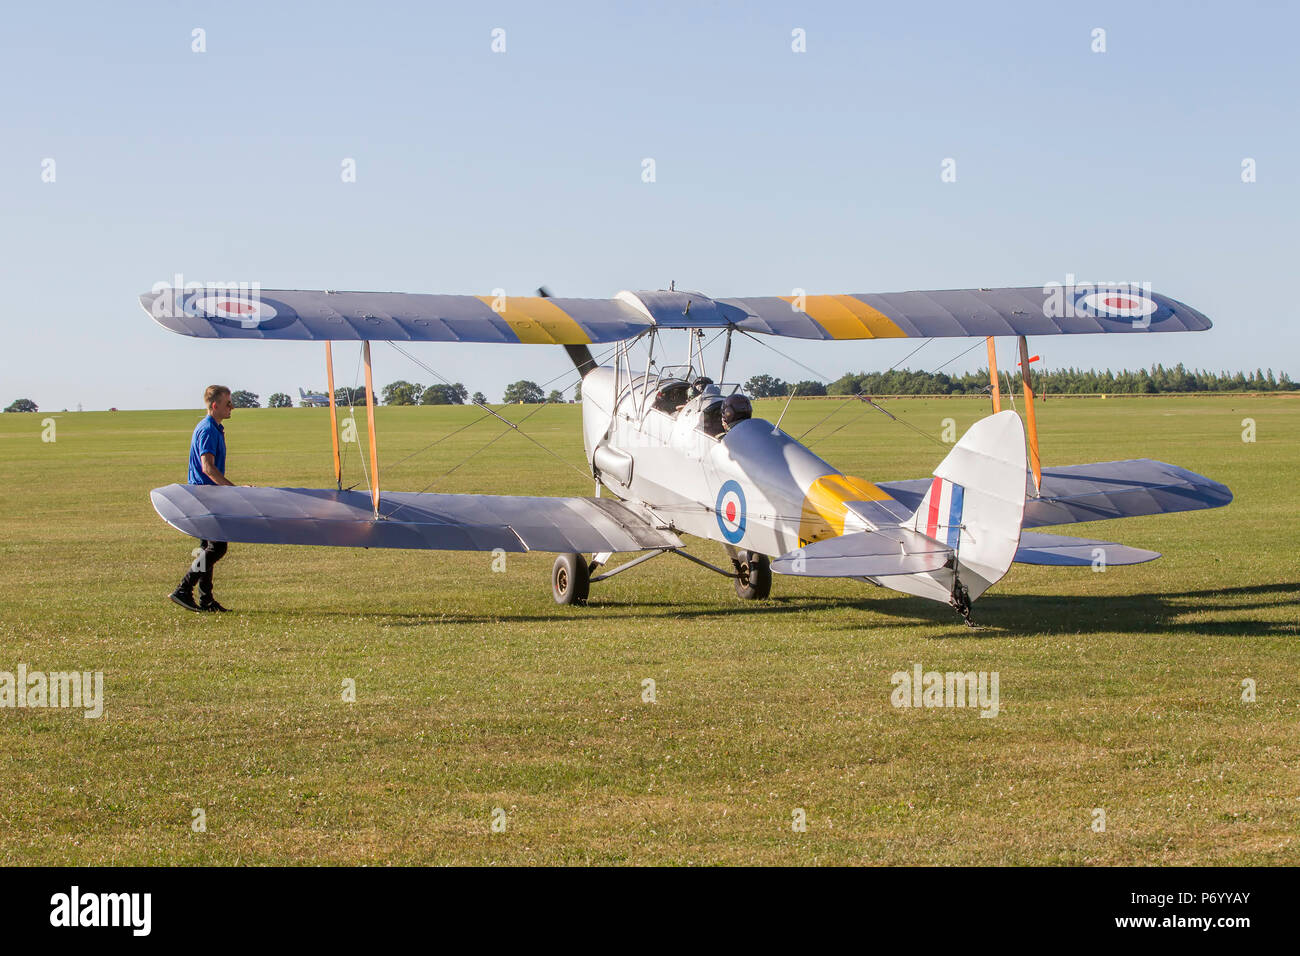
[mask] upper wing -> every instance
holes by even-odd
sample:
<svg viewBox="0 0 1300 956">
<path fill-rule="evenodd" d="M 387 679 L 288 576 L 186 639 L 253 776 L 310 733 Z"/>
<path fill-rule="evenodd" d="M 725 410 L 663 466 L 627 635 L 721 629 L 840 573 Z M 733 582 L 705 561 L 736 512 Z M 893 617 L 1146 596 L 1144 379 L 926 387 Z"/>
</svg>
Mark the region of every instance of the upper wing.
<svg viewBox="0 0 1300 956">
<path fill-rule="evenodd" d="M 1022 527 L 1027 528 L 1223 507 L 1232 500 L 1232 493 L 1226 486 L 1177 466 L 1149 459 L 1139 459 L 1043 469 L 1039 498 L 1027 498 Z M 931 478 L 876 483 L 906 507 L 916 509 L 932 482 Z"/>
<path fill-rule="evenodd" d="M 169 288 L 139 296 L 142 306 L 159 324 L 176 333 L 205 338 L 404 341 L 452 341 L 498 343 L 581 344 L 617 341 L 631 337 L 653 324 L 649 318 L 623 300 L 487 296 L 285 290 L 233 290 L 227 293 L 185 292 Z"/>
<path fill-rule="evenodd" d="M 856 339 L 1200 331 L 1212 325 L 1203 314 L 1173 299 L 1137 287 L 1049 286 L 1041 287 L 868 294 L 714 299 L 695 291 L 626 291 L 611 299 L 588 299 L 276 290 L 186 291 L 167 288 L 140 296 L 141 304 L 156 321 L 173 332 L 205 338 L 448 341 L 574 345 L 624 340 L 650 328 L 737 328 L 766 334 L 811 339 Z"/>
<path fill-rule="evenodd" d="M 1064 286 L 1050 284 L 1044 287 L 907 292 L 882 294 L 822 295 L 724 299 L 721 303 L 744 311 L 748 317 L 737 325 L 753 331 L 789 337 L 823 339 L 911 338 L 1191 331 L 1209 330 L 1211 322 L 1201 313 L 1169 297 L 1134 287 Z"/>
<path fill-rule="evenodd" d="M 386 492 L 381 496 L 380 518 L 375 520 L 369 492 L 322 489 L 255 488 L 175 484 L 151 491 L 151 499 L 159 515 L 176 529 L 200 539 L 236 542 L 475 551 L 619 552 L 682 546 L 679 538 L 645 508 L 607 498 L 520 497 L 397 492 Z"/>
</svg>

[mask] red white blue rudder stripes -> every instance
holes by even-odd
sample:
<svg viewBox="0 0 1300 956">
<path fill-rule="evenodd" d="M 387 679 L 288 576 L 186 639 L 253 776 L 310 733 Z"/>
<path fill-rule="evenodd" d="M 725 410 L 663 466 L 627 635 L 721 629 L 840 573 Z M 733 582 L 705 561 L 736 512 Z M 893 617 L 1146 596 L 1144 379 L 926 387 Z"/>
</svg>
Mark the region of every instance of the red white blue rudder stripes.
<svg viewBox="0 0 1300 956">
<path fill-rule="evenodd" d="M 914 529 L 942 543 L 955 550 L 959 548 L 962 516 L 965 494 L 963 486 L 936 476 L 916 516 Z"/>
</svg>

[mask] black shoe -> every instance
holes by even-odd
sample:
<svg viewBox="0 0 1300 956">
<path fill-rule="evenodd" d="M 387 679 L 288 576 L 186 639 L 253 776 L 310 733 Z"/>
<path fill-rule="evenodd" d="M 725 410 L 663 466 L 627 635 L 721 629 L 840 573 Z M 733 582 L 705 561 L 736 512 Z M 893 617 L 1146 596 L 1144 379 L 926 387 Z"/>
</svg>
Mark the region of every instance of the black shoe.
<svg viewBox="0 0 1300 956">
<path fill-rule="evenodd" d="M 212 598 L 205 599 L 197 606 L 196 610 L 207 612 L 226 612 L 229 610 Z"/>
<path fill-rule="evenodd" d="M 171 601 L 187 610 L 197 612 L 201 610 L 200 606 L 195 603 L 192 593 L 186 592 L 178 589 L 169 594 L 169 598 Z"/>
</svg>

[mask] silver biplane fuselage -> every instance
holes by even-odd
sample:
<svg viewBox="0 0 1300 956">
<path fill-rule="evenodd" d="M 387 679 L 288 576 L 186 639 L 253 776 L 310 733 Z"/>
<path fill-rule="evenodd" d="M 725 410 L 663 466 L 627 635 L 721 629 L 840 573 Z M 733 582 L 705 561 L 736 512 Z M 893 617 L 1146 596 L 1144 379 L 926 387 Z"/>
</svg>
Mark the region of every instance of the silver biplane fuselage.
<svg viewBox="0 0 1300 956">
<path fill-rule="evenodd" d="M 832 534 L 875 529 L 870 519 L 847 505 L 868 498 L 894 522 L 905 520 L 909 512 L 869 483 L 846 476 L 784 432 L 763 419 L 749 418 L 723 430 L 717 408 L 736 386 L 709 384 L 677 405 L 673 392 L 686 391 L 687 381 L 669 374 L 621 375 L 617 368 L 601 367 L 585 375 L 582 392 L 584 443 L 597 482 L 620 498 L 643 504 L 682 532 L 724 543 L 728 548 L 776 556 Z"/>
</svg>

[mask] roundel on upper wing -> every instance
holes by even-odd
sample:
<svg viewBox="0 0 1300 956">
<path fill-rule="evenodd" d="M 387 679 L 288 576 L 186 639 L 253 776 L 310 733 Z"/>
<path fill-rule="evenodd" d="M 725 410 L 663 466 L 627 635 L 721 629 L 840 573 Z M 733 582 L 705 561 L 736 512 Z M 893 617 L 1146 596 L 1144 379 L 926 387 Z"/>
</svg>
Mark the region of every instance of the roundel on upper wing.
<svg viewBox="0 0 1300 956">
<path fill-rule="evenodd" d="M 1142 318 L 1152 315 L 1159 307 L 1155 301 L 1143 293 L 1124 290 L 1104 290 L 1083 295 L 1078 302 L 1080 310 L 1087 314 L 1104 317 L 1125 318 Z"/>
<path fill-rule="evenodd" d="M 252 293 L 245 291 L 233 291 L 229 293 L 200 292 L 188 297 L 184 303 L 184 312 L 213 322 L 245 329 L 272 328 L 286 324 L 290 316 L 281 316 L 279 311 L 269 302 Z"/>
<path fill-rule="evenodd" d="M 723 538 L 730 543 L 736 544 L 744 537 L 746 524 L 746 502 L 743 490 L 739 483 L 734 480 L 729 480 L 724 483 L 719 491 L 715 505 L 715 509 L 718 525 Z"/>
</svg>

